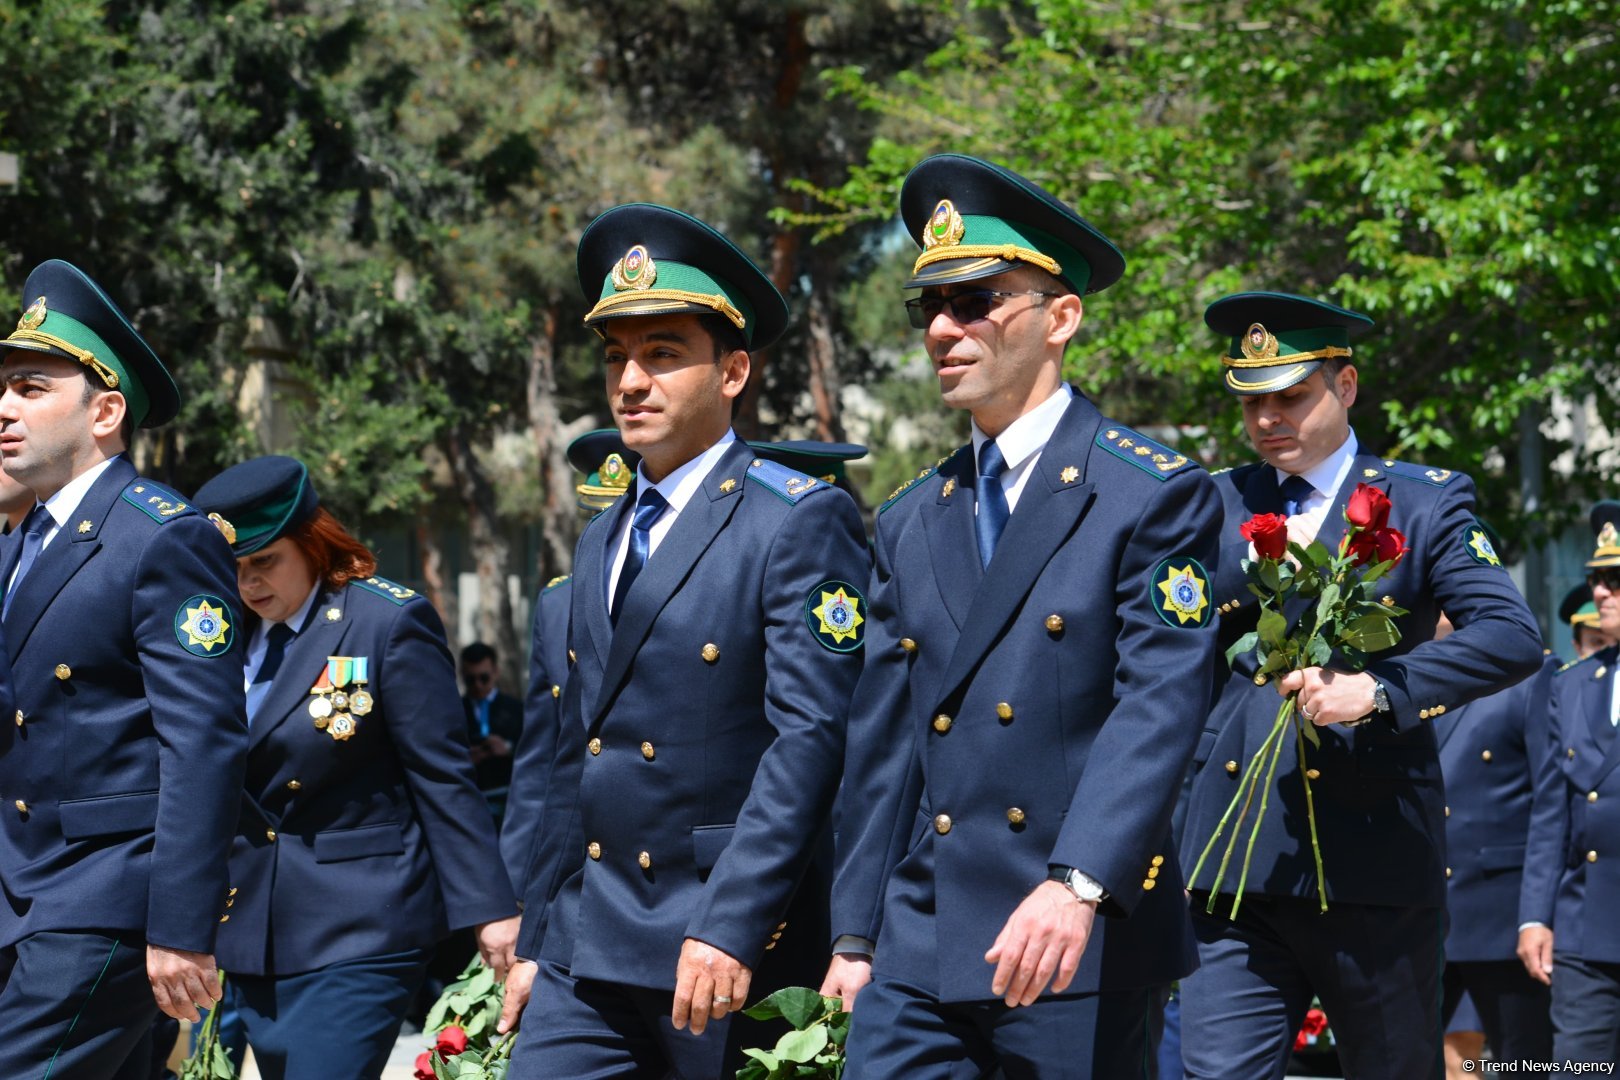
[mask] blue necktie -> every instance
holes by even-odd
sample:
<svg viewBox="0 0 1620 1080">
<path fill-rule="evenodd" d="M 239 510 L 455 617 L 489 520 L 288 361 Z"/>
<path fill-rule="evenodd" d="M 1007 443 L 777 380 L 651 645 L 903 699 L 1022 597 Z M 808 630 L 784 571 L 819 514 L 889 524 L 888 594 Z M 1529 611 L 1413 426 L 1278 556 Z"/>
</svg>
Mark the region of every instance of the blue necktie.
<svg viewBox="0 0 1620 1080">
<path fill-rule="evenodd" d="M 0 617 L 8 616 L 13 597 L 42 550 L 44 534 L 53 520 L 42 503 L 37 503 L 23 523 L 21 542 L 22 546 L 18 564 L 10 585 L 5 594 L 3 603 L 0 607 Z"/>
<path fill-rule="evenodd" d="M 1297 475 L 1290 475 L 1280 485 L 1279 489 L 1284 501 L 1284 515 L 1291 517 L 1301 513 L 1305 503 L 1316 490 L 1310 482 Z"/>
<path fill-rule="evenodd" d="M 479 728 L 479 740 L 487 739 L 490 733 L 489 714 L 491 702 L 485 697 L 477 702 L 476 711 Z"/>
<path fill-rule="evenodd" d="M 979 449 L 978 476 L 975 486 L 977 509 L 975 525 L 982 566 L 987 568 L 1010 515 L 1009 505 L 1000 478 L 1007 468 L 1005 458 L 994 440 L 989 440 Z"/>
<path fill-rule="evenodd" d="M 247 713 L 250 726 L 268 694 L 274 677 L 283 663 L 286 647 L 295 634 L 286 623 L 276 623 L 269 628 L 267 636 L 267 648 L 264 658 L 247 693 Z"/>
<path fill-rule="evenodd" d="M 669 504 L 656 489 L 650 487 L 640 495 L 632 521 L 629 548 L 617 582 L 610 611 L 610 619 L 615 626 L 630 587 L 647 562 L 650 550 L 650 530 Z"/>
</svg>

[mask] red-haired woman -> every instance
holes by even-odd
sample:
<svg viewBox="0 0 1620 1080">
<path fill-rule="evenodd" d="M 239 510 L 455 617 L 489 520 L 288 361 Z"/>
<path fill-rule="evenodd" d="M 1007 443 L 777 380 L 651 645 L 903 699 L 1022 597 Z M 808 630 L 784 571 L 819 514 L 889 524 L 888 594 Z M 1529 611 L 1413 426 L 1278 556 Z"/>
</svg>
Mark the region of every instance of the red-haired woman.
<svg viewBox="0 0 1620 1080">
<path fill-rule="evenodd" d="M 317 1076 L 378 1077 L 424 974 L 434 943 L 452 929 L 475 926 L 482 955 L 503 978 L 518 927 L 513 892 L 502 870 L 492 820 L 473 782 L 462 708 L 442 625 L 433 607 L 412 591 L 375 576 L 376 558 L 320 505 L 305 467 L 293 458 L 270 456 L 235 465 L 204 485 L 193 502 L 222 529 L 238 557 L 238 584 L 250 624 L 242 627 L 251 747 L 242 810 L 230 863 L 232 898 L 216 947 L 220 967 L 228 973 L 225 1006 L 235 1012 L 265 1080 Z"/>
</svg>

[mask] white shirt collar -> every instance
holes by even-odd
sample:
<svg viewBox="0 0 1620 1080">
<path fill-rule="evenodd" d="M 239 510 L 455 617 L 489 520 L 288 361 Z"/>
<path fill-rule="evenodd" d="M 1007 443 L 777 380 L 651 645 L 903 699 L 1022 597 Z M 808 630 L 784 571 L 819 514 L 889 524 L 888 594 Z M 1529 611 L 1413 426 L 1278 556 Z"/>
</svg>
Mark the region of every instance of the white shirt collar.
<svg viewBox="0 0 1620 1080">
<path fill-rule="evenodd" d="M 285 623 L 295 634 L 299 633 L 305 625 L 310 612 L 316 600 L 322 589 L 322 582 L 318 579 L 304 602 Z"/>
<path fill-rule="evenodd" d="M 729 427 L 721 439 L 697 456 L 674 469 L 658 483 L 652 483 L 646 475 L 643 463 L 637 466 L 637 497 L 650 486 L 660 493 L 675 513 L 679 514 L 701 486 L 706 477 L 737 437 Z"/>
<path fill-rule="evenodd" d="M 58 528 L 65 527 L 94 483 L 120 455 L 116 455 L 91 467 L 71 480 L 43 503 Z"/>
<path fill-rule="evenodd" d="M 1330 499 L 1336 494 L 1351 470 L 1358 448 L 1358 443 L 1354 431 L 1350 429 L 1344 442 L 1321 462 L 1300 475 L 1321 495 Z M 1291 474 L 1277 468 L 1276 475 L 1279 484 Z"/>
<path fill-rule="evenodd" d="M 1065 382 L 1047 399 L 1012 422 L 995 440 L 1006 462 L 1009 473 L 1015 471 L 1028 459 L 1042 450 L 1051 437 L 1073 395 L 1072 389 Z M 975 464 L 985 442 L 991 438 L 973 421 L 971 433 Z"/>
</svg>

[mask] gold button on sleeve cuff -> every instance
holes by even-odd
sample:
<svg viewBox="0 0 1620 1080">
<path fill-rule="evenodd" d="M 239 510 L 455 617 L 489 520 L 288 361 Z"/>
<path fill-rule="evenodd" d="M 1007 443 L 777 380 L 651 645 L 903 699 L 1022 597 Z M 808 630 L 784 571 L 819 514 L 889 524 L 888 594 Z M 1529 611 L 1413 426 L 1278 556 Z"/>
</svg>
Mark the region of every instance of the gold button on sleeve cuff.
<svg viewBox="0 0 1620 1080">
<path fill-rule="evenodd" d="M 655 760 L 656 752 L 654 746 L 649 742 L 644 741 L 640 746 L 641 753 L 645 760 L 650 761 Z"/>
<path fill-rule="evenodd" d="M 944 835 L 949 833 L 954 825 L 949 815 L 945 814 L 938 814 L 934 820 L 934 827 L 936 832 L 940 835 Z"/>
<path fill-rule="evenodd" d="M 602 743 L 600 739 L 594 737 L 588 741 L 587 747 L 590 754 L 594 756 L 599 755 L 602 749 Z"/>
<path fill-rule="evenodd" d="M 714 664 L 720 658 L 720 651 L 717 645 L 711 642 L 706 644 L 702 647 L 701 654 L 703 660 L 710 664 Z"/>
<path fill-rule="evenodd" d="M 934 718 L 932 725 L 935 731 L 941 734 L 947 733 L 953 725 L 953 720 L 949 715 L 941 714 Z"/>
<path fill-rule="evenodd" d="M 1011 824 L 1016 825 L 1023 824 L 1026 819 L 1026 815 L 1024 810 L 1018 807 L 1011 807 L 1006 812 L 1007 819 Z"/>
<path fill-rule="evenodd" d="M 71 678 L 72 674 L 71 668 L 66 664 L 58 664 L 55 668 L 55 675 L 57 679 L 65 681 Z"/>
<path fill-rule="evenodd" d="M 1228 774 L 1235 775 L 1239 772 L 1239 764 L 1234 760 L 1228 760 L 1223 767 Z"/>
<path fill-rule="evenodd" d="M 597 860 L 601 859 L 602 850 L 601 845 L 597 842 L 593 841 L 587 844 L 587 854 L 590 859 Z"/>
<path fill-rule="evenodd" d="M 641 851 L 638 855 L 638 864 L 642 869 L 646 870 L 651 868 L 652 862 L 649 851 Z"/>
<path fill-rule="evenodd" d="M 277 834 L 275 830 L 269 829 L 265 834 L 268 841 L 273 842 L 277 841 Z"/>
<path fill-rule="evenodd" d="M 996 707 L 996 713 L 999 719 L 1003 721 L 1011 721 L 1014 717 L 1014 711 L 1009 702 L 999 702 Z"/>
<path fill-rule="evenodd" d="M 1064 628 L 1064 621 L 1061 615 L 1053 613 L 1046 617 L 1044 624 L 1048 632 L 1054 634 L 1061 633 Z"/>
<path fill-rule="evenodd" d="M 909 654 L 915 653 L 918 647 L 916 641 L 910 637 L 900 638 L 899 644 L 902 650 Z"/>
</svg>

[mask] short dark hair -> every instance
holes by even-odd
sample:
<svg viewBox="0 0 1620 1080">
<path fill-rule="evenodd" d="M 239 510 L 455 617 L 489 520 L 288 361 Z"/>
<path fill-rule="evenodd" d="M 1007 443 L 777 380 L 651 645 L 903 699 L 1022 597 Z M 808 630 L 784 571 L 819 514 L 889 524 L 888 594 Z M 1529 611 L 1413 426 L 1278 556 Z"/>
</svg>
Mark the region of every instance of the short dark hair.
<svg viewBox="0 0 1620 1080">
<path fill-rule="evenodd" d="M 480 641 L 475 641 L 462 649 L 460 655 L 461 665 L 466 666 L 486 662 L 497 663 L 497 653 L 493 646 Z"/>
<path fill-rule="evenodd" d="M 120 426 L 120 435 L 124 450 L 130 450 L 136 428 L 128 397 L 125 394 L 126 411 Z M 81 373 L 84 379 L 84 387 L 81 397 L 81 406 L 88 406 L 95 394 L 104 390 L 115 393 L 121 392 L 93 383 L 87 370 Z"/>
<path fill-rule="evenodd" d="M 1321 367 L 1325 380 L 1330 382 L 1336 379 L 1339 373 L 1345 368 L 1353 365 L 1351 359 L 1347 357 L 1333 357 L 1322 361 Z"/>
<path fill-rule="evenodd" d="M 748 351 L 748 345 L 740 329 L 725 316 L 716 314 L 701 314 L 697 316 L 700 327 L 711 337 L 714 345 L 716 362 L 731 352 L 739 350 Z"/>
</svg>

